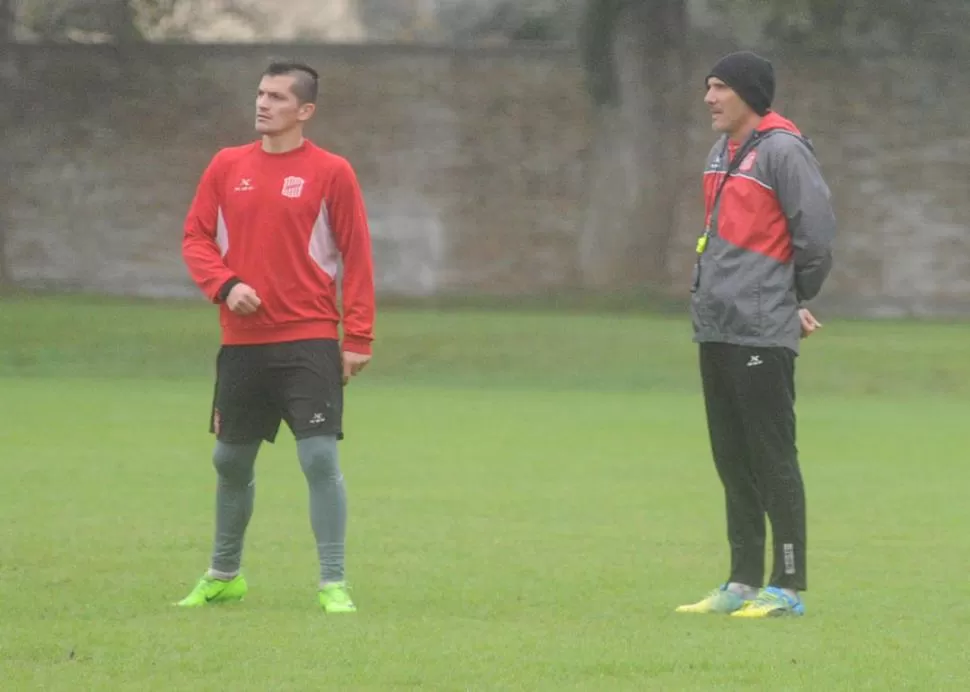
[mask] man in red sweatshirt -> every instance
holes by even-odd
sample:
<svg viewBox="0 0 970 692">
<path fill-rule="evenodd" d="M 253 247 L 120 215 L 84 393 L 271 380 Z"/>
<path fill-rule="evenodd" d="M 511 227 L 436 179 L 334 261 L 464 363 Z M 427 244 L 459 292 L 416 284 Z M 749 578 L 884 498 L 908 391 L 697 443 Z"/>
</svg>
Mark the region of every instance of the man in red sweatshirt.
<svg viewBox="0 0 970 692">
<path fill-rule="evenodd" d="M 698 242 L 691 301 L 694 341 L 698 343 L 701 377 L 712 454 L 725 494 L 730 561 L 729 578 L 702 601 L 678 607 L 679 612 L 728 614 L 748 618 L 802 615 L 805 610 L 800 593 L 807 589 L 805 494 L 796 445 L 794 371 L 801 340 L 821 326 L 804 304 L 817 297 L 831 270 L 836 223 L 829 193 L 812 146 L 793 123 L 770 109 L 776 86 L 771 62 L 747 51 L 729 54 L 715 63 L 706 80 L 705 102 L 711 114 L 713 129 L 722 135 L 710 151 L 704 177 L 706 227 Z M 773 565 L 765 585 L 766 516 L 772 527 Z"/>
<path fill-rule="evenodd" d="M 321 608 L 327 613 L 356 612 L 344 578 L 346 496 L 336 446 L 342 437 L 343 387 L 370 362 L 375 307 L 371 244 L 364 202 L 353 168 L 345 159 L 320 148 L 304 137 L 304 125 L 314 116 L 318 87 L 318 73 L 302 63 L 272 63 L 262 76 L 257 90 L 255 127 L 261 140 L 217 152 L 204 172 L 184 225 L 183 256 L 190 275 L 208 299 L 219 305 L 222 339 L 209 430 L 217 437 L 213 460 L 217 475 L 216 529 L 210 568 L 178 606 L 197 606 L 242 600 L 248 588 L 241 571 L 244 536 L 253 509 L 255 460 L 262 441 L 273 442 L 283 420 L 296 438 L 299 460 L 308 483 L 311 525 L 316 539 L 321 570 L 318 597 Z M 337 295 L 338 273 L 342 282 L 343 333 Z"/>
</svg>

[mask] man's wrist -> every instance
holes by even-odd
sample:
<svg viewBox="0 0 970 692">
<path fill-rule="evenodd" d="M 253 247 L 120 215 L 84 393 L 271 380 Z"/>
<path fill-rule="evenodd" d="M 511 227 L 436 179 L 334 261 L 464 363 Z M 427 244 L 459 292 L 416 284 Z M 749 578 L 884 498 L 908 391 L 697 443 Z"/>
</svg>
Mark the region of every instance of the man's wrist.
<svg viewBox="0 0 970 692">
<path fill-rule="evenodd" d="M 342 344 L 341 345 L 341 350 L 359 354 L 362 355 L 372 355 L 371 344 L 369 340 L 345 336 Z"/>
<path fill-rule="evenodd" d="M 232 277 L 221 286 L 217 294 L 217 298 L 219 302 L 225 302 L 227 299 L 229 294 L 237 284 L 242 283 L 240 279 L 236 277 Z"/>
</svg>

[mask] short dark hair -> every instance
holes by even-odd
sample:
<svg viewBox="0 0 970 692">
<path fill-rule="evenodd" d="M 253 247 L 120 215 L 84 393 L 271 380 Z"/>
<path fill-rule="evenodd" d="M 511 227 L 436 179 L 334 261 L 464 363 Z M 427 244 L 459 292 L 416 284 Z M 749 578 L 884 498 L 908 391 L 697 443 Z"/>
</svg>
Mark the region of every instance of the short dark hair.
<svg viewBox="0 0 970 692">
<path fill-rule="evenodd" d="M 317 99 L 319 75 L 313 68 L 303 63 L 289 60 L 278 60 L 270 63 L 264 72 L 262 76 L 291 76 L 296 77 L 292 86 L 292 91 L 301 103 L 315 103 Z"/>
</svg>

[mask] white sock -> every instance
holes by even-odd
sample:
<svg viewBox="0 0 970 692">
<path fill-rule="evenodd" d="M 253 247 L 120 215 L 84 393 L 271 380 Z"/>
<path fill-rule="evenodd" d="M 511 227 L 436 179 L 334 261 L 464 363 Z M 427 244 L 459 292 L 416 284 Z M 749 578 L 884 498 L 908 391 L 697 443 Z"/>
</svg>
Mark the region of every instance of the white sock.
<svg viewBox="0 0 970 692">
<path fill-rule="evenodd" d="M 749 600 L 753 598 L 757 595 L 758 591 L 755 587 L 739 583 L 732 582 L 728 584 L 727 590 L 738 595 L 744 599 Z"/>
<path fill-rule="evenodd" d="M 208 575 L 210 578 L 222 581 L 230 581 L 240 574 L 238 570 L 234 572 L 223 572 L 210 568 L 208 571 Z"/>
<path fill-rule="evenodd" d="M 797 602 L 797 601 L 801 600 L 799 598 L 798 592 L 794 590 L 785 588 L 781 590 Z"/>
</svg>

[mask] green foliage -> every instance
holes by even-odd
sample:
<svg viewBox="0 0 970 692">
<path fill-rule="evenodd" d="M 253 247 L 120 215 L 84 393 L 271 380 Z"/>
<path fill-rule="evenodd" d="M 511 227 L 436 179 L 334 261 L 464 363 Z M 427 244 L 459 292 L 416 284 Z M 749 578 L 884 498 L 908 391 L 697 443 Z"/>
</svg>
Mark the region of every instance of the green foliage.
<svg viewBox="0 0 970 692">
<path fill-rule="evenodd" d="M 723 19 L 729 31 L 744 42 L 778 46 L 795 45 L 824 50 L 857 50 L 863 52 L 898 52 L 932 54 L 952 54 L 966 50 L 966 27 L 970 19 L 970 4 L 964 0 L 708 0 L 708 6 L 715 15 Z"/>
<path fill-rule="evenodd" d="M 512 41 L 537 41 L 561 43 L 574 43 L 580 27 L 584 4 L 583 0 L 465 0 L 461 2 L 443 3 L 438 12 L 438 20 L 449 35 L 458 40 L 502 39 Z"/>
<path fill-rule="evenodd" d="M 183 23 L 210 11 L 213 5 L 202 0 L 21 0 L 18 17 L 21 26 L 42 40 L 55 41 L 106 42 L 122 42 L 141 41 L 157 27 L 177 18 Z M 248 0 L 227 0 L 217 4 L 220 11 L 253 23 L 258 20 L 258 15 Z M 179 33 L 174 29 L 166 33 Z"/>
<path fill-rule="evenodd" d="M 139 40 L 141 36 L 134 22 L 135 16 L 132 5 L 126 0 L 22 0 L 18 18 L 22 27 L 42 40 L 53 41 L 73 41 L 90 42 Z"/>
</svg>

